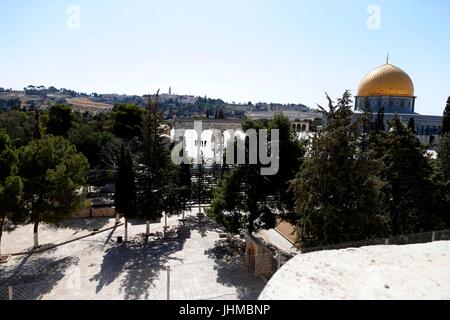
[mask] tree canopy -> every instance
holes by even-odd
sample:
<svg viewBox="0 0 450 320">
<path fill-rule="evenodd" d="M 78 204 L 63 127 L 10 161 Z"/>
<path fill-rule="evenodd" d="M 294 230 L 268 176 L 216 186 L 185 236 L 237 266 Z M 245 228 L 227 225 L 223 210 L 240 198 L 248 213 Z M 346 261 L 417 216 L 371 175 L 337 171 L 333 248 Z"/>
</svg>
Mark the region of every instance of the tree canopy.
<svg viewBox="0 0 450 320">
<path fill-rule="evenodd" d="M 133 161 L 129 150 L 123 142 L 120 150 L 120 155 L 118 169 L 117 168 L 115 187 L 116 185 L 115 198 L 114 196 L 116 211 L 126 217 L 127 219 L 132 218 L 137 216 L 136 196 L 135 175 L 133 168 Z"/>
<path fill-rule="evenodd" d="M 142 135 L 142 126 L 143 116 L 145 109 L 132 104 L 117 104 L 113 109 L 113 123 L 112 132 L 118 137 L 123 139 L 127 141 Z"/>
<path fill-rule="evenodd" d="M 61 219 L 69 216 L 77 210 L 81 209 L 84 204 L 83 199 L 83 195 L 80 189 L 86 182 L 85 176 L 88 169 L 88 162 L 84 155 L 76 152 L 76 148 L 67 140 L 62 137 L 57 137 L 49 135 L 38 140 L 34 140 L 27 145 L 19 149 L 19 174 L 23 179 L 24 184 L 23 195 L 21 204 L 23 210 L 29 214 L 29 220 L 35 224 L 35 233 L 37 233 L 37 227 L 40 222 L 51 223 L 58 223 Z"/>
<path fill-rule="evenodd" d="M 245 230 L 251 233 L 259 229 L 267 229 L 275 226 L 277 216 L 276 211 L 283 213 L 289 213 L 293 211 L 294 203 L 292 192 L 289 188 L 289 182 L 298 170 L 300 166 L 304 152 L 303 147 L 293 131 L 290 121 L 281 114 L 268 121 L 245 120 L 242 124 L 244 131 L 253 130 L 258 133 L 263 130 L 279 130 L 279 141 L 271 141 L 265 145 L 259 142 L 259 134 L 257 134 L 258 140 L 256 146 L 251 144 L 249 140 L 245 140 L 245 158 L 249 160 L 251 154 L 260 154 L 260 148 L 267 148 L 266 152 L 271 150 L 271 143 L 279 143 L 279 169 L 276 175 L 268 176 L 261 174 L 261 168 L 265 166 L 259 160 L 255 165 L 249 162 L 236 166 L 225 173 L 214 191 L 209 215 L 232 232 L 236 233 Z M 235 143 L 235 154 L 240 144 Z"/>
<path fill-rule="evenodd" d="M 16 221 L 20 220 L 21 216 L 18 208 L 22 193 L 23 188 L 22 179 L 17 175 L 18 167 L 18 159 L 17 152 L 13 146 L 11 141 L 5 130 L 0 129 L 0 256 L 1 254 L 1 240 L 4 222 L 7 217 L 9 220 Z"/>
<path fill-rule="evenodd" d="M 72 110 L 69 106 L 61 105 L 51 106 L 48 115 L 48 120 L 46 128 L 46 133 L 57 136 L 62 136 L 66 137 L 69 130 L 72 126 L 72 113 L 71 115 Z"/>
<path fill-rule="evenodd" d="M 299 230 L 298 235 L 300 244 L 305 247 L 330 244 L 363 239 L 383 235 L 386 218 L 382 205 L 384 199 L 382 189 L 384 185 L 378 176 L 381 166 L 379 162 L 368 159 L 360 144 L 363 130 L 360 122 L 351 122 L 351 96 L 347 91 L 335 104 L 327 95 L 329 101 L 328 110 L 321 108 L 327 118 L 327 126 L 312 141 L 303 165 L 292 185 L 295 195 L 298 215 L 297 222 Z"/>
<path fill-rule="evenodd" d="M 448 97 L 448 98 L 445 109 L 444 108 L 443 121 L 441 133 L 443 135 L 450 133 L 450 97 Z"/>
<path fill-rule="evenodd" d="M 139 167 L 138 178 L 138 207 L 140 215 L 148 221 L 161 218 L 166 208 L 167 203 L 166 200 L 169 195 L 171 185 L 169 176 L 173 170 L 172 163 L 170 160 L 170 152 L 165 146 L 161 130 L 162 114 L 158 109 L 159 101 L 157 96 L 156 100 L 149 100 L 147 110 L 143 117 L 143 141 L 138 158 Z"/>
<path fill-rule="evenodd" d="M 9 111 L 11 112 L 0 113 L 0 128 L 2 128 L 6 131 L 15 147 L 20 147 L 25 145 L 29 143 L 33 138 L 36 125 L 36 120 L 33 113 L 28 113 L 15 110 Z"/>
</svg>

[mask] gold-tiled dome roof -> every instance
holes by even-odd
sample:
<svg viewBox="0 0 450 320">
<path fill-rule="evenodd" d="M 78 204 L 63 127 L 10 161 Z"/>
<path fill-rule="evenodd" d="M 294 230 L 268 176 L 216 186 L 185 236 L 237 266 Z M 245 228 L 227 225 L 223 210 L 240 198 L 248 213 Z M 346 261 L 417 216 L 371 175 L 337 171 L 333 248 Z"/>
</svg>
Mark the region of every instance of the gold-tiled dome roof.
<svg viewBox="0 0 450 320">
<path fill-rule="evenodd" d="M 391 96 L 414 97 L 414 86 L 412 81 L 408 74 L 399 68 L 390 64 L 385 64 L 368 73 L 363 79 L 360 84 L 358 92 L 358 96 Z"/>
</svg>

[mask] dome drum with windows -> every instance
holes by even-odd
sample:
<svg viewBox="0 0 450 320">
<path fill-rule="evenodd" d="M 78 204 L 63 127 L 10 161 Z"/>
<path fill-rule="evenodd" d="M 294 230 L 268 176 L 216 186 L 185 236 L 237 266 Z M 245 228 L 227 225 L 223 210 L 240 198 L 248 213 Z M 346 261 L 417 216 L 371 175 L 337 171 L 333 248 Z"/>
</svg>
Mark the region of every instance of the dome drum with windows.
<svg viewBox="0 0 450 320">
<path fill-rule="evenodd" d="M 377 112 L 383 106 L 386 113 L 414 113 L 415 102 L 414 89 L 414 85 L 408 74 L 399 68 L 387 63 L 375 69 L 367 74 L 360 83 L 356 100 L 356 109 L 362 111 L 368 105 L 373 112 Z"/>
</svg>

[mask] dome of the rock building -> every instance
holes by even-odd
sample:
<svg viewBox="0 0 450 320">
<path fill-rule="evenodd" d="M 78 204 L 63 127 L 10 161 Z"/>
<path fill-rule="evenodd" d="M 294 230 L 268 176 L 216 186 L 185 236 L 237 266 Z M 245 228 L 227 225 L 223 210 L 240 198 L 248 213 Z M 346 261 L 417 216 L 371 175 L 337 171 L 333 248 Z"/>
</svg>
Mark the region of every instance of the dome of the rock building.
<svg viewBox="0 0 450 320">
<path fill-rule="evenodd" d="M 409 97 L 414 97 L 414 86 L 412 81 L 408 74 L 399 68 L 388 63 L 375 69 L 366 75 L 361 82 L 358 91 L 358 96 L 363 97 L 386 96 Z"/>
</svg>

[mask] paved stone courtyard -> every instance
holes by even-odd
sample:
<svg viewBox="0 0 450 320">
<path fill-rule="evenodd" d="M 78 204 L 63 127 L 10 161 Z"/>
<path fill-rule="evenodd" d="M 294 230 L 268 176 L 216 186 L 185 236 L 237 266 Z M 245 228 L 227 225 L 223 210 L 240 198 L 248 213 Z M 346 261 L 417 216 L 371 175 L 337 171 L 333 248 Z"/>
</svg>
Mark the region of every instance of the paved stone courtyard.
<svg viewBox="0 0 450 320">
<path fill-rule="evenodd" d="M 112 300 L 135 299 L 167 299 L 168 289 L 168 274 L 167 267 L 170 266 L 170 299 L 256 299 L 266 284 L 266 280 L 256 276 L 248 269 L 241 256 L 243 245 L 240 240 L 229 246 L 226 241 L 220 239 L 221 230 L 213 223 L 204 217 L 200 222 L 195 214 L 187 214 L 185 224 L 180 223 L 179 217 L 167 219 L 171 230 L 177 230 L 177 237 L 162 240 L 153 237 L 147 244 L 142 239 L 142 235 L 145 231 L 145 224 L 132 223 L 129 227 L 129 235 L 131 242 L 127 244 L 117 244 L 117 236 L 124 236 L 124 227 L 120 226 L 116 229 L 64 245 L 39 254 L 11 257 L 8 263 L 0 266 L 0 299 L 8 299 L 8 285 L 12 286 L 14 299 L 58 299 L 68 300 L 77 299 L 84 300 L 105 299 Z M 77 234 L 88 233 L 93 224 L 80 221 L 82 228 L 77 229 L 76 222 L 70 221 L 69 227 L 55 230 L 53 239 L 49 228 L 42 227 L 42 244 L 61 242 Z M 7 234 L 3 242 L 3 251 L 8 252 L 28 244 L 28 240 L 10 241 L 16 238 L 14 234 Z M 113 219 L 96 219 L 95 223 L 107 227 L 113 224 Z M 151 232 L 163 232 L 164 218 L 160 224 L 151 224 Z M 24 234 L 28 225 L 15 230 L 20 237 L 28 236 L 32 240 L 32 232 Z"/>
</svg>

